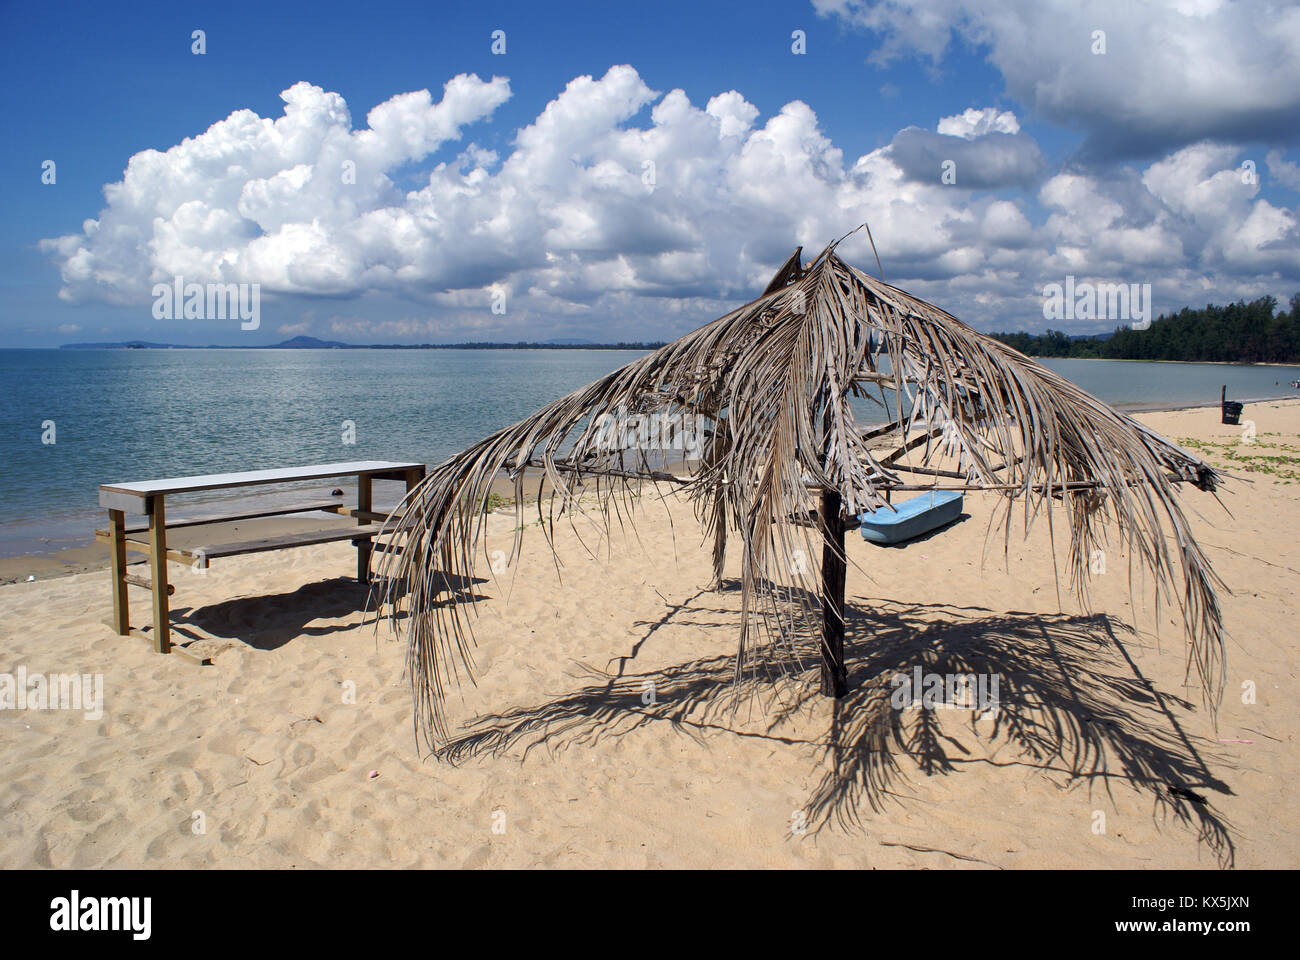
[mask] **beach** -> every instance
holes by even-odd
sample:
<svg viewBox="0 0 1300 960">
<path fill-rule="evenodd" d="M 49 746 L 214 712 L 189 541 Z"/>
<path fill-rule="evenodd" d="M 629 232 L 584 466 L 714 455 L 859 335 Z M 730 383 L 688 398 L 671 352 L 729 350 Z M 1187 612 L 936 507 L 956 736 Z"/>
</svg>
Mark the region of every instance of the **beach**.
<svg viewBox="0 0 1300 960">
<path fill-rule="evenodd" d="M 43 568 L 32 558 L 7 559 L 0 594 L 0 671 L 102 676 L 102 711 L 0 709 L 0 748 L 8 773 L 0 788 L 0 865 L 7 867 L 412 867 L 1293 868 L 1300 865 L 1296 822 L 1296 596 L 1300 594 L 1300 486 L 1283 460 L 1300 444 L 1300 400 L 1248 404 L 1256 444 L 1210 408 L 1140 413 L 1138 419 L 1233 474 L 1216 499 L 1189 488 L 1184 493 L 1194 532 L 1231 592 L 1221 596 L 1228 636 L 1225 692 L 1216 714 L 1186 671 L 1186 648 L 1176 608 L 1154 615 L 1149 591 L 1130 594 L 1128 557 L 1115 542 L 1084 611 L 1072 596 L 1062 562 L 1059 604 L 1046 522 L 1002 556 L 1000 535 L 984 548 L 994 495 L 968 494 L 962 521 L 900 548 L 879 548 L 850 533 L 846 638 L 851 693 L 838 703 L 816 695 L 817 666 L 739 698 L 731 690 L 741 597 L 734 584 L 710 592 L 710 557 L 688 504 L 644 496 L 636 528 L 591 555 L 593 528 L 556 525 L 560 576 L 540 531 L 530 531 L 516 566 L 475 585 L 476 680 L 449 696 L 450 748 L 430 758 L 414 737 L 403 647 L 365 608 L 367 591 L 352 580 L 356 555 L 346 542 L 218 561 L 202 576 L 173 565 L 173 639 L 213 659 L 203 668 L 111 632 L 108 577 L 92 547 L 75 563 Z M 893 710 L 890 680 L 919 666 L 928 672 L 996 675 L 1002 680 L 996 709 Z M 488 548 L 509 550 L 514 513 L 492 515 Z M 131 589 L 132 622 L 149 623 L 148 592 Z M 258 522 L 281 528 L 314 521 L 280 518 Z"/>
</svg>

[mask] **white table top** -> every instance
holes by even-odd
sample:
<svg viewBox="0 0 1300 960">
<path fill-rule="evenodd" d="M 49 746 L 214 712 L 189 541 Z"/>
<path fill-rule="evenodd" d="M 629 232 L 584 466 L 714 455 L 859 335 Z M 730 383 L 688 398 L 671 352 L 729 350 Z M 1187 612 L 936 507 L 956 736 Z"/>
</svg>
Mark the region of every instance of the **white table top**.
<svg viewBox="0 0 1300 960">
<path fill-rule="evenodd" d="M 100 491 L 141 497 L 263 484 L 318 479 L 337 476 L 403 472 L 408 470 L 425 468 L 425 464 L 387 461 L 355 461 L 271 469 L 134 482 L 118 482 L 100 485 Z"/>
</svg>

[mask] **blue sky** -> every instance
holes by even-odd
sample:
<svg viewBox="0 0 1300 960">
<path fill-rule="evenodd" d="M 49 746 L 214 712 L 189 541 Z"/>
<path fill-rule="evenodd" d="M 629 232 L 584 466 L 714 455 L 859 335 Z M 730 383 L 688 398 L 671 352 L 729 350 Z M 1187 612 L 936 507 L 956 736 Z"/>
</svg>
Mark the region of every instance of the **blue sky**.
<svg viewBox="0 0 1300 960">
<path fill-rule="evenodd" d="M 353 342 L 451 342 L 472 339 L 656 339 L 674 336 L 757 294 L 778 250 L 824 244 L 865 220 L 872 223 L 887 277 L 984 329 L 1042 328 L 1041 287 L 1066 275 L 1154 285 L 1156 308 L 1300 290 L 1297 153 L 1300 19 L 1254 3 L 1170 0 L 1134 14 L 1126 4 L 1009 3 L 1006 18 L 962 0 L 897 0 L 886 5 L 824 0 L 817 5 L 684 3 L 444 4 L 258 3 L 5 5 L 0 11 L 8 137 L 0 159 L 0 328 L 13 346 L 137 338 L 187 343 L 272 343 L 296 332 Z M 253 332 L 221 319 L 156 320 L 152 284 L 184 269 L 188 280 L 258 283 L 262 322 Z M 425 89 L 432 103 L 401 106 L 395 129 L 432 125 L 412 156 L 391 141 L 373 157 L 362 196 L 337 184 L 331 166 L 378 104 Z M 276 121 L 286 110 L 281 93 L 304 81 L 302 145 L 259 140 L 255 125 L 204 133 L 239 109 Z M 1213 41 L 1227 82 L 1205 89 L 1184 52 Z M 150 149 L 163 155 L 109 203 L 104 186 L 122 181 L 129 158 Z M 173 149 L 199 135 L 198 153 L 243 158 L 247 172 Z M 444 83 L 474 73 L 483 86 L 445 94 Z M 438 118 L 437 103 L 463 119 L 449 132 Z M 955 157 L 956 183 L 941 183 L 939 164 Z M 1105 28 L 1109 50 L 1089 51 L 1094 28 Z M 875 262 L 861 245 L 845 251 L 864 268 Z M 1241 163 L 1254 162 L 1259 182 L 1241 184 Z M 492 31 L 505 30 L 506 54 L 492 54 Z M 807 54 L 792 51 L 792 31 L 804 30 Z M 205 31 L 206 53 L 191 52 L 194 29 Z M 44 161 L 56 162 L 56 183 L 41 183 Z M 709 111 L 705 105 L 732 90 L 739 96 Z M 337 125 L 338 103 L 345 102 L 351 127 Z M 639 192 L 649 162 L 657 181 Z M 689 104 L 664 99 L 680 88 Z"/>
</svg>

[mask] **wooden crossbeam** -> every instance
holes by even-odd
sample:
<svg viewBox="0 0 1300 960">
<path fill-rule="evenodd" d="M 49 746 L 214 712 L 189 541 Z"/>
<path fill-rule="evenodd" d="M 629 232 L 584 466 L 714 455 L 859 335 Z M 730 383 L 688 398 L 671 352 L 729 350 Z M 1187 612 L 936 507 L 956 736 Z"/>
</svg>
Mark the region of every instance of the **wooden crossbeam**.
<svg viewBox="0 0 1300 960">
<path fill-rule="evenodd" d="M 339 501 L 335 500 L 320 500 L 277 507 L 250 509 L 234 513 L 211 514 L 171 520 L 167 525 L 168 530 L 199 525 L 203 525 L 290 514 L 320 511 L 337 513 L 345 509 Z M 147 520 L 127 522 L 122 529 L 126 533 L 136 533 L 149 530 Z M 107 529 L 96 529 L 96 536 L 108 537 L 111 532 Z"/>
<path fill-rule="evenodd" d="M 128 539 L 124 539 L 121 545 L 122 549 L 142 553 L 149 557 L 153 556 L 150 543 Z M 190 565 L 195 557 L 186 551 L 177 549 L 168 549 L 165 556 L 168 561 Z M 114 544 L 114 540 L 110 532 L 96 531 L 96 541 L 109 543 L 111 549 Z"/>
<path fill-rule="evenodd" d="M 185 550 L 191 560 L 204 561 L 226 557 L 347 540 L 368 540 L 380 532 L 381 526 L 376 524 L 351 527 L 338 527 L 325 530 L 297 532 L 278 536 L 202 546 Z"/>
<path fill-rule="evenodd" d="M 398 521 L 402 518 L 402 514 L 398 513 L 390 514 L 386 512 L 370 510 L 362 510 L 358 508 L 341 507 L 336 512 L 341 516 L 353 518 L 369 523 L 382 523 L 390 519 Z"/>
<path fill-rule="evenodd" d="M 942 434 L 942 428 L 937 428 L 903 443 L 900 447 L 889 454 L 883 459 L 877 459 L 882 466 L 892 465 L 895 460 L 914 449 L 927 443 Z"/>
<path fill-rule="evenodd" d="M 896 491 L 951 491 L 974 492 L 1019 491 L 1027 490 L 1023 484 L 1006 484 L 981 485 L 977 484 L 953 485 L 923 484 L 905 484 L 895 485 L 891 488 Z M 1038 483 L 1030 486 L 1027 492 L 1036 493 L 1080 492 L 1098 489 L 1108 489 L 1111 484 L 1094 481 L 1073 481 L 1053 484 Z M 1195 479 L 1169 475 L 1164 478 L 1169 482 L 1176 483 L 1187 482 L 1196 483 Z M 1141 485 L 1142 481 L 1128 481 L 1126 485 L 1131 486 Z"/>
<path fill-rule="evenodd" d="M 891 422 L 861 433 L 861 439 L 865 441 L 876 439 L 887 434 L 899 431 L 902 427 L 896 422 Z"/>
<path fill-rule="evenodd" d="M 134 575 L 128 574 L 123 577 L 126 583 L 152 591 L 153 587 L 153 582 L 147 578 L 141 577 Z M 169 597 L 175 594 L 175 586 L 169 583 L 166 587 L 166 591 Z"/>
<path fill-rule="evenodd" d="M 952 479 L 966 480 L 967 475 L 956 471 L 946 470 L 938 468 L 918 467 L 894 463 L 890 465 L 891 470 L 898 472 L 941 477 Z"/>
</svg>

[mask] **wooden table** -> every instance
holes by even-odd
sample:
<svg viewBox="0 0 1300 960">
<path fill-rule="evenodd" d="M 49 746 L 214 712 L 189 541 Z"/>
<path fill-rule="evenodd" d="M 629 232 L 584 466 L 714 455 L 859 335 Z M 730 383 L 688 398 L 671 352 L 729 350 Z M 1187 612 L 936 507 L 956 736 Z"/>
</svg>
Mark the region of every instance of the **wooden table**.
<svg viewBox="0 0 1300 960">
<path fill-rule="evenodd" d="M 387 515 L 372 511 L 372 484 L 374 480 L 403 480 L 408 493 L 425 477 L 425 464 L 381 461 L 359 461 L 101 485 L 98 503 L 109 511 L 109 528 L 96 531 L 98 539 L 110 543 L 113 616 L 110 625 L 119 635 L 133 635 L 150 641 L 158 653 L 171 652 L 168 598 L 175 590 L 167 581 L 167 560 L 206 568 L 211 559 L 350 539 L 358 550 L 357 574 L 359 581 L 368 582 L 372 538 L 381 531 Z M 348 508 L 336 500 L 314 501 L 255 511 L 189 518 L 170 524 L 174 528 L 312 511 L 355 517 L 359 526 L 285 535 L 281 537 L 209 545 L 185 550 L 167 549 L 165 501 L 166 495 L 344 477 L 357 476 L 358 498 L 357 508 Z M 153 638 L 130 628 L 126 588 L 128 584 L 149 588 L 153 594 Z M 149 554 L 151 574 L 150 580 L 126 574 L 126 549 Z M 148 531 L 148 543 L 128 539 L 126 533 Z M 143 515 L 148 519 L 127 524 L 126 514 Z"/>
</svg>

